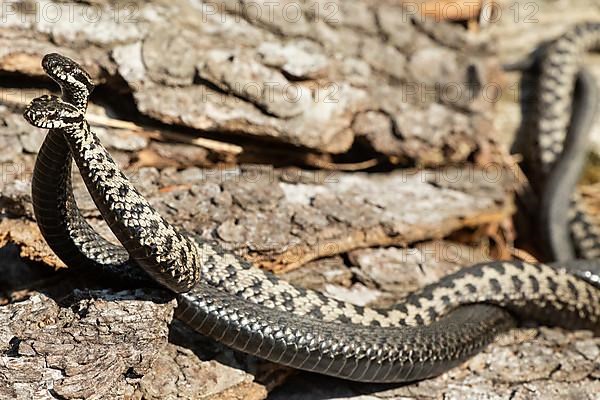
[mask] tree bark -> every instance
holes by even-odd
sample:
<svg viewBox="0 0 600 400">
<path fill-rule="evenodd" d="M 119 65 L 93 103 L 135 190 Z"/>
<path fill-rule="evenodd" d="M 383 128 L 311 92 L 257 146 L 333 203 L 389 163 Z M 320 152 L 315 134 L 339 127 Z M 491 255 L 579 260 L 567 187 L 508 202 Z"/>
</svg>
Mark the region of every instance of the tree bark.
<svg viewBox="0 0 600 400">
<path fill-rule="evenodd" d="M 93 276 L 81 281 L 68 272 L 44 242 L 34 220 L 30 195 L 31 170 L 44 134 L 21 119 L 22 107 L 32 98 L 56 89 L 39 66 L 42 55 L 56 50 L 81 62 L 98 83 L 86 118 L 137 187 L 168 220 L 223 245 L 262 268 L 272 270 L 291 281 L 355 303 L 388 306 L 410 292 L 464 266 L 493 258 L 511 258 L 513 194 L 522 183 L 507 151 L 504 125 L 498 124 L 503 113 L 514 126 L 516 109 L 496 100 L 508 83 L 499 63 L 507 60 L 503 38 L 509 23 L 488 26 L 431 21 L 393 1 L 355 0 L 324 2 L 176 1 L 123 3 L 97 0 L 92 2 L 10 3 L 0 10 L 0 157 L 3 178 L 0 182 L 0 270 L 0 347 L 0 398 L 263 399 L 269 391 L 274 398 L 460 398 L 479 397 L 561 399 L 599 392 L 599 340 L 584 332 L 538 329 L 516 330 L 467 363 L 435 379 L 394 388 L 349 383 L 300 373 L 241 355 L 196 334 L 172 318 L 175 303 L 166 291 L 95 288 Z M 95 229 L 112 238 L 76 172 L 74 184 L 79 206 Z"/>
</svg>

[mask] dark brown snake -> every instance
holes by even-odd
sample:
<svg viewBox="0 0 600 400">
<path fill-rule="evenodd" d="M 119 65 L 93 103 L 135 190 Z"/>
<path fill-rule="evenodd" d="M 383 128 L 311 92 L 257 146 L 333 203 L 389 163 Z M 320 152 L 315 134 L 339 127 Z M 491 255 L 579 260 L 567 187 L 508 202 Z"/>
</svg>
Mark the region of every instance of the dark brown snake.
<svg viewBox="0 0 600 400">
<path fill-rule="evenodd" d="M 541 78 L 540 119 L 532 165 L 537 165 L 535 186 L 541 199 L 539 227 L 558 263 L 550 265 L 514 261 L 485 263 L 466 268 L 412 294 L 391 309 L 379 310 L 345 303 L 290 284 L 260 270 L 215 244 L 176 228 L 163 219 L 127 180 L 84 119 L 88 98 L 94 87 L 91 78 L 78 64 L 60 54 L 47 54 L 42 63 L 46 73 L 62 87 L 62 99 L 47 95 L 33 100 L 23 115 L 32 125 L 50 130 L 39 152 L 33 176 L 32 195 L 36 219 L 48 244 L 67 265 L 89 273 L 105 274 L 143 284 L 154 281 L 178 294 L 176 316 L 197 331 L 241 351 L 296 368 L 359 381 L 398 382 L 418 380 L 444 372 L 473 355 L 522 318 L 573 329 L 584 328 L 600 334 L 600 262 L 597 257 L 600 246 L 596 229 L 581 210 L 569 212 L 578 201 L 565 195 L 573 192 L 584 162 L 587 137 L 596 107 L 595 81 L 580 65 L 581 54 L 600 45 L 600 25 L 589 23 L 576 26 L 547 49 Z M 71 156 L 76 163 L 93 200 L 123 247 L 107 242 L 90 227 L 79 212 L 71 189 Z M 593 260 L 571 260 L 577 255 Z"/>
</svg>

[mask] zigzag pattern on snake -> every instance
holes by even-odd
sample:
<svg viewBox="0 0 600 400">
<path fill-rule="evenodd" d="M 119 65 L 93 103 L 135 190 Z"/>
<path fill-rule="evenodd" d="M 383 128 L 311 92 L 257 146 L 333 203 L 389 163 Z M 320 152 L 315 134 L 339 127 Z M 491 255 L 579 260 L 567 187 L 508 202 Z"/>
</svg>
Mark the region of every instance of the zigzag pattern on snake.
<svg viewBox="0 0 600 400">
<path fill-rule="evenodd" d="M 596 260 L 586 264 L 568 261 L 553 265 L 518 262 L 495 262 L 472 266 L 424 288 L 389 310 L 380 310 L 356 306 L 333 299 L 316 292 L 296 287 L 254 267 L 244 260 L 173 226 L 160 216 L 129 182 L 90 129 L 84 117 L 88 97 L 93 87 L 91 79 L 77 64 L 63 56 L 52 54 L 44 57 L 43 68 L 61 86 L 63 97 L 44 96 L 31 102 L 24 115 L 32 125 L 50 130 L 38 156 L 34 173 L 32 192 L 35 214 L 42 233 L 53 250 L 67 265 L 84 270 L 111 274 L 145 283 L 153 281 L 178 293 L 178 317 L 199 332 L 240 350 L 298 368 L 360 381 L 393 382 L 416 380 L 439 374 L 477 352 L 501 332 L 512 326 L 516 317 L 572 328 L 586 328 L 600 333 L 600 263 Z M 101 238 L 85 221 L 79 212 L 72 195 L 70 171 L 71 157 L 75 160 L 94 202 L 122 246 L 116 246 Z M 540 185 L 543 191 L 555 186 L 576 185 L 571 176 L 555 171 L 561 156 L 542 155 L 541 174 L 549 184 Z M 596 23 L 577 27 L 565 36 L 576 45 L 578 55 L 597 43 L 600 31 Z M 584 125 L 563 128 L 582 137 L 586 134 Z M 553 51 L 564 53 L 561 38 L 546 58 L 552 60 Z M 572 77 L 586 81 L 587 75 L 576 72 Z M 546 149 L 547 140 L 539 137 L 540 148 Z M 551 145 L 552 152 L 563 152 L 562 148 Z M 572 97 L 574 84 L 566 92 Z M 542 222 L 555 223 L 547 217 Z M 570 140 L 565 133 L 566 148 Z M 591 99 L 592 93 L 582 95 Z"/>
</svg>

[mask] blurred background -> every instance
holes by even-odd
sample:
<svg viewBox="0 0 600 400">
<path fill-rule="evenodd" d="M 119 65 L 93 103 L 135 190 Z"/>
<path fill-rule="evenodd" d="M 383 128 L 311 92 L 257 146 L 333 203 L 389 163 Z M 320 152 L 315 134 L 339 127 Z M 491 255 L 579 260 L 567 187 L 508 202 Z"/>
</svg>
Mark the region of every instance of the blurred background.
<svg viewBox="0 0 600 400">
<path fill-rule="evenodd" d="M 68 271 L 45 244 L 33 217 L 30 194 L 31 171 L 44 134 L 21 119 L 22 109 L 32 98 L 59 90 L 40 67 L 42 56 L 56 51 L 81 63 L 97 83 L 86 119 L 141 193 L 169 220 L 210 239 L 293 282 L 359 304 L 388 306 L 409 292 L 464 266 L 488 259 L 536 259 L 535 233 L 527 229 L 527 215 L 518 211 L 528 184 L 519 166 L 524 145 L 519 139 L 531 105 L 535 77 L 504 67 L 526 61 L 540 45 L 555 38 L 576 22 L 600 18 L 598 0 L 343 0 L 0 1 L 0 259 L 1 319 L 0 398 L 115 398 L 308 399 L 445 398 L 582 399 L 600 392 L 599 341 L 582 333 L 536 328 L 515 331 L 464 365 L 440 377 L 417 384 L 391 388 L 350 383 L 293 371 L 243 355 L 202 338 L 170 318 L 174 305 L 164 293 L 72 288 Z M 592 214 L 600 209 L 600 128 L 595 127 L 589 162 L 580 189 Z M 79 206 L 92 225 L 108 237 L 112 237 L 75 171 L 74 182 Z M 590 54 L 585 63 L 600 80 L 600 56 Z"/>
</svg>

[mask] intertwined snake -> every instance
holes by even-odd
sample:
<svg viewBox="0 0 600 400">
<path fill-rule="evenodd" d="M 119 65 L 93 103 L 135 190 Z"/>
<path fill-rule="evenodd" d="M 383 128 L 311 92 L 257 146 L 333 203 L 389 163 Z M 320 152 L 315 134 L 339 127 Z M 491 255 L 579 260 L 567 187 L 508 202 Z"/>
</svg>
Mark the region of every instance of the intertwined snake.
<svg viewBox="0 0 600 400">
<path fill-rule="evenodd" d="M 36 219 L 45 238 L 52 249 L 67 265 L 90 273 L 105 274 L 142 283 L 156 282 L 176 293 L 178 304 L 176 316 L 197 331 L 236 349 L 297 368 L 359 381 L 398 382 L 428 378 L 449 369 L 479 351 L 499 334 L 514 325 L 516 319 L 533 319 L 543 323 L 571 328 L 584 328 L 600 334 L 600 260 L 568 261 L 574 253 L 584 257 L 598 251 L 598 237 L 585 225 L 586 242 L 572 241 L 567 230 L 568 259 L 553 265 L 518 262 L 492 262 L 468 267 L 420 290 L 388 310 L 378 310 L 345 303 L 312 291 L 296 287 L 256 268 L 241 258 L 187 232 L 178 229 L 163 219 L 127 180 L 86 123 L 85 112 L 93 84 L 87 73 L 71 60 L 58 54 L 44 56 L 42 64 L 47 74 L 61 86 L 62 98 L 43 96 L 32 101 L 23 115 L 34 126 L 50 129 L 38 156 L 33 176 L 32 195 Z M 575 227 L 574 238 L 582 238 L 581 213 L 567 215 L 572 201 L 564 193 L 573 193 L 583 163 L 585 140 L 595 105 L 594 81 L 580 66 L 578 56 L 600 42 L 600 26 L 596 24 L 578 25 L 548 49 L 542 79 L 540 127 L 537 138 L 538 191 L 543 199 L 539 224 L 550 244 L 570 226 Z M 107 242 L 87 224 L 76 206 L 71 187 L 71 156 L 76 163 L 92 198 L 122 247 Z M 569 123 L 573 98 L 579 106 L 573 108 L 573 117 Z M 550 120 L 560 112 L 559 118 L 564 126 Z M 556 218 L 563 222 L 563 227 L 557 227 Z"/>
</svg>

